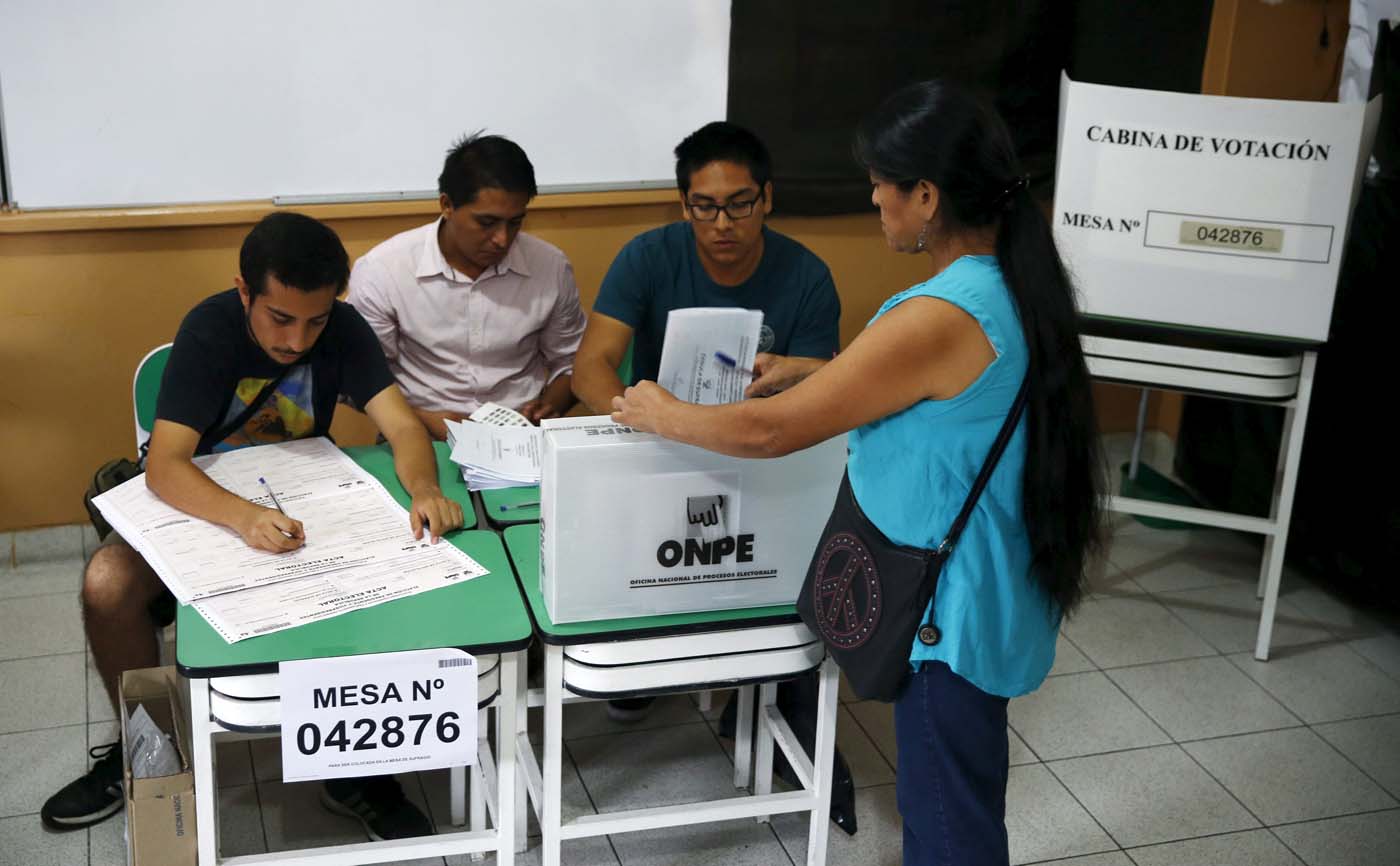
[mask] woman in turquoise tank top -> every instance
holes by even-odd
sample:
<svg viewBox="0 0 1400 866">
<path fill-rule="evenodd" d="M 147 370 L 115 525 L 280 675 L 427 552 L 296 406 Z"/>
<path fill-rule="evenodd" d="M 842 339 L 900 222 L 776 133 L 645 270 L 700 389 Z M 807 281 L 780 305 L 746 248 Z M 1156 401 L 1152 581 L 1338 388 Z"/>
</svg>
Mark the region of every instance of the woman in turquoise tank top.
<svg viewBox="0 0 1400 866">
<path fill-rule="evenodd" d="M 893 295 L 845 351 L 800 381 L 788 381 L 777 360 L 768 369 L 760 356 L 753 392 L 781 391 L 770 398 L 707 408 L 678 401 L 654 383 L 642 382 L 614 400 L 614 421 L 743 458 L 780 456 L 850 431 L 849 480 L 861 510 L 892 542 L 933 549 L 951 526 L 1024 380 L 1028 389 L 1027 407 L 941 576 L 929 613 L 943 636 L 929 647 L 910 636 L 909 677 L 895 704 L 898 802 L 904 825 L 904 864 L 1006 864 L 1005 793 L 1008 769 L 1006 701 L 1037 688 L 1051 667 L 1060 620 L 1081 600 L 1086 564 L 1100 545 L 1099 498 L 1103 485 L 1088 372 L 1077 339 L 1074 295 L 1043 215 L 1027 189 L 1006 127 L 990 106 L 955 85 L 934 81 L 911 85 L 896 93 L 860 125 L 855 153 L 868 171 L 887 243 L 896 252 L 929 256 L 932 278 Z"/>
</svg>

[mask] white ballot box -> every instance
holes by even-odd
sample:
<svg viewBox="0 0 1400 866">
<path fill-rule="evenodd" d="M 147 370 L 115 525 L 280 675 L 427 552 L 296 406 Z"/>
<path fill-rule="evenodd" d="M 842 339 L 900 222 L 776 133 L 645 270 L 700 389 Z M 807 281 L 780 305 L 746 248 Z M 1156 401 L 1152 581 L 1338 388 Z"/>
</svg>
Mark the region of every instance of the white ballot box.
<svg viewBox="0 0 1400 866">
<path fill-rule="evenodd" d="M 545 428 L 541 485 L 541 591 L 551 619 L 557 623 L 794 603 L 837 492 L 846 461 L 846 437 L 842 435 L 783 458 L 765 460 L 728 457 L 611 423 L 604 417 L 571 429 Z"/>
<path fill-rule="evenodd" d="M 1061 92 L 1054 223 L 1056 241 L 1082 296 L 1082 311 L 1094 315 L 1319 342 L 1326 341 L 1346 230 L 1378 121 L 1379 99 L 1367 105 L 1183 94 L 1075 83 L 1064 77 Z"/>
</svg>

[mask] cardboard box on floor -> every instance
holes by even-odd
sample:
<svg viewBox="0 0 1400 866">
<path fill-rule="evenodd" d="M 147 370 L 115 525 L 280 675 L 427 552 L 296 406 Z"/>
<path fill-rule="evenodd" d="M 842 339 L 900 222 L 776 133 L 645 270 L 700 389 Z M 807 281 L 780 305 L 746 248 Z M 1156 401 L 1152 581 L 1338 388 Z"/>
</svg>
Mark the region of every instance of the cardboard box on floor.
<svg viewBox="0 0 1400 866">
<path fill-rule="evenodd" d="M 189 757 L 191 753 L 186 713 L 181 701 L 178 676 L 173 666 L 125 671 L 120 684 L 123 740 L 123 763 L 128 845 L 128 863 L 132 866 L 195 866 L 197 859 L 194 781 Z M 152 720 L 168 735 L 179 751 L 181 772 L 163 777 L 133 779 L 126 743 L 130 717 L 139 705 L 144 705 Z"/>
</svg>

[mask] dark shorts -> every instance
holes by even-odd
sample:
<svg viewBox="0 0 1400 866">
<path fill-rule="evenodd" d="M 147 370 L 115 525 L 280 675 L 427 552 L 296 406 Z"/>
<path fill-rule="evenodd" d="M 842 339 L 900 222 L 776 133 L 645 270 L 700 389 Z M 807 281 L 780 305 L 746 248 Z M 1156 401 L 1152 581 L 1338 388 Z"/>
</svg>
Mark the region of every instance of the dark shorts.
<svg viewBox="0 0 1400 866">
<path fill-rule="evenodd" d="M 148 605 L 147 610 L 153 624 L 156 628 L 165 628 L 174 622 L 178 606 L 177 600 L 167 588 L 162 587 L 161 591 Z M 131 547 L 116 531 L 111 531 L 98 547 L 119 546 Z"/>
</svg>

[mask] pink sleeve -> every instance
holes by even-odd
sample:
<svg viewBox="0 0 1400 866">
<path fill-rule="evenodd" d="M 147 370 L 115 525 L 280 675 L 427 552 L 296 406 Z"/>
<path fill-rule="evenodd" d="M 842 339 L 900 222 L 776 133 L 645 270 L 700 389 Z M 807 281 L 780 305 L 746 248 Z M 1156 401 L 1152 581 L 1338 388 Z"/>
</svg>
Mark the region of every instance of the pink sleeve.
<svg viewBox="0 0 1400 866">
<path fill-rule="evenodd" d="M 372 329 L 387 359 L 396 359 L 398 352 L 398 326 L 396 312 L 391 301 L 392 279 L 383 264 L 362 256 L 352 268 L 346 301 L 357 309 Z"/>
<path fill-rule="evenodd" d="M 555 304 L 549 320 L 542 331 L 539 344 L 541 354 L 549 371 L 548 381 L 552 381 L 561 375 L 572 372 L 575 357 L 586 324 L 571 264 L 565 258 L 560 264 Z"/>
</svg>

